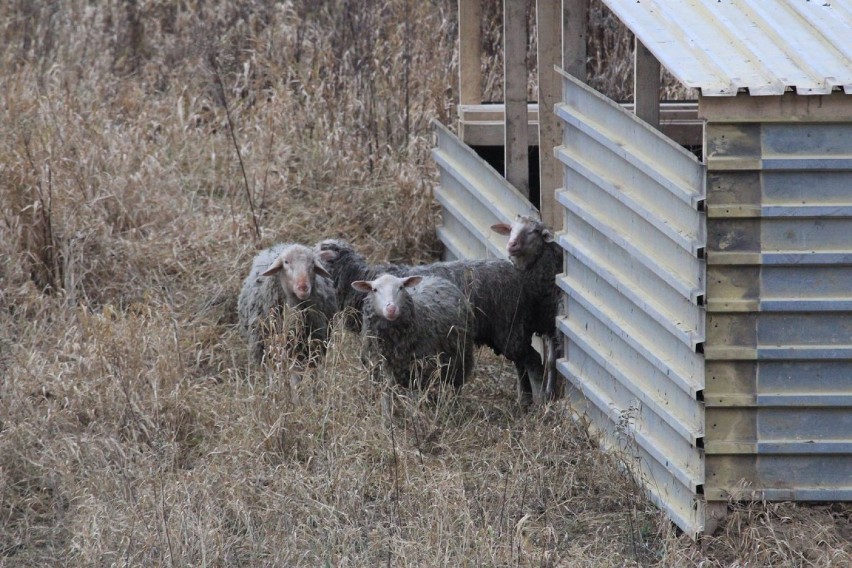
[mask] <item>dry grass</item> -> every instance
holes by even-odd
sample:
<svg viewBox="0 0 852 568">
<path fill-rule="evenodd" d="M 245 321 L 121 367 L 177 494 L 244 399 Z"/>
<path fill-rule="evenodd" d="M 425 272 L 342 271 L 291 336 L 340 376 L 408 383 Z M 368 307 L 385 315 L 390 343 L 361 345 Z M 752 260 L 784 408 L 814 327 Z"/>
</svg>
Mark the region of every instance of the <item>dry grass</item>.
<svg viewBox="0 0 852 568">
<path fill-rule="evenodd" d="M 702 547 L 677 534 L 610 457 L 600 455 L 584 430 L 552 409 L 521 414 L 514 404 L 513 373 L 503 360 L 479 352 L 477 372 L 460 396 L 405 400 L 392 423 L 382 424 L 378 389 L 366 379 L 351 335 L 336 331 L 325 363 L 297 388 L 272 371 L 252 368 L 235 325 L 236 293 L 256 248 L 284 239 L 309 243 L 326 236 L 351 238 L 375 260 L 421 261 L 437 255 L 428 120 L 449 118 L 455 89 L 455 8 L 450 1 L 367 3 L 241 1 L 11 1 L 0 4 L 0 208 L 0 566 L 90 565 L 415 566 L 843 565 L 852 563 L 848 506 L 737 505 L 721 534 Z"/>
</svg>

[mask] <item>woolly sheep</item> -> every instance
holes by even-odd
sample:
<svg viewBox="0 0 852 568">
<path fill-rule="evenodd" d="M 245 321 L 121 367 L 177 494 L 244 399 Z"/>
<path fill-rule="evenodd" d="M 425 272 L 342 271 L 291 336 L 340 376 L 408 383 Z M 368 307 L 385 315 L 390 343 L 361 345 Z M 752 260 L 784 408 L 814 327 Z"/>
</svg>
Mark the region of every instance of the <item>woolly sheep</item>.
<svg viewBox="0 0 852 568">
<path fill-rule="evenodd" d="M 323 354 L 328 333 L 329 322 L 335 313 L 337 305 L 333 286 L 330 281 L 331 276 L 320 263 L 324 255 L 300 244 L 282 243 L 262 251 L 255 256 L 249 275 L 244 280 L 238 301 L 238 312 L 240 327 L 248 341 L 252 359 L 259 364 L 264 358 L 270 331 L 281 328 L 297 317 L 296 335 L 289 354 L 295 357 L 297 366 L 304 366 L 313 351 Z M 298 374 L 291 378 L 298 382 Z"/>
<path fill-rule="evenodd" d="M 518 398 L 521 405 L 526 407 L 533 399 L 533 384 L 539 393 L 544 371 L 540 356 L 532 346 L 532 336 L 537 325 L 532 312 L 526 305 L 530 300 L 525 290 L 526 273 L 514 268 L 510 261 L 497 259 L 452 261 L 416 266 L 381 264 L 371 265 L 345 241 L 330 238 L 317 244 L 318 250 L 335 253 L 326 262 L 336 287 L 339 308 L 348 310 L 356 315 L 362 310 L 363 296 L 353 293 L 351 286 L 352 281 L 375 279 L 382 271 L 399 276 L 418 275 L 424 276 L 431 275 L 445 278 L 457 286 L 472 305 L 475 320 L 473 338 L 475 345 L 486 345 L 499 355 L 504 355 L 514 363 L 518 376 Z M 350 329 L 357 326 L 356 318 L 348 324 Z"/>
<path fill-rule="evenodd" d="M 491 229 L 500 234 L 509 236 L 506 249 L 515 268 L 524 274 L 524 288 L 529 300 L 528 305 L 531 311 L 532 331 L 542 336 L 546 349 L 546 369 L 543 394 L 549 399 L 554 399 L 557 395 L 555 360 L 560 356 L 555 323 L 560 304 L 560 293 L 555 277 L 562 271 L 563 261 L 562 248 L 556 243 L 553 233 L 539 220 L 529 216 L 519 215 L 510 225 L 503 223 L 492 225 Z"/>
<path fill-rule="evenodd" d="M 446 279 L 429 276 L 417 276 L 399 277 L 385 273 L 370 281 L 362 280 L 351 282 L 352 289 L 366 294 L 363 309 L 362 341 L 366 358 L 375 360 L 378 354 L 387 379 L 398 385 L 409 387 L 421 376 L 428 379 L 437 370 L 443 382 L 451 384 L 457 389 L 461 387 L 474 366 L 472 335 L 473 314 L 467 300 L 458 288 Z"/>
</svg>

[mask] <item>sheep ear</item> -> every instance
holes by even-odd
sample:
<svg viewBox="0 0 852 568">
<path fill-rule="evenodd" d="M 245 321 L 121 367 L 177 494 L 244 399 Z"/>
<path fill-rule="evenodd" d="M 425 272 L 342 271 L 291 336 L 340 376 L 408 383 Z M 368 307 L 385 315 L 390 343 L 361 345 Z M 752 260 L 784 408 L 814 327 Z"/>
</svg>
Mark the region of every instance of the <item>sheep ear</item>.
<svg viewBox="0 0 852 568">
<path fill-rule="evenodd" d="M 261 274 L 263 276 L 270 276 L 275 274 L 280 271 L 283 267 L 283 260 L 279 257 L 270 265 L 266 271 Z"/>
<path fill-rule="evenodd" d="M 549 230 L 548 229 L 544 229 L 542 233 L 542 236 L 545 243 L 551 243 L 555 241 L 555 237 L 553 233 Z"/>
<path fill-rule="evenodd" d="M 316 262 L 315 265 L 314 270 L 315 268 L 315 273 L 328 279 L 333 279 L 332 275 L 318 262 Z"/>
<path fill-rule="evenodd" d="M 351 285 L 353 289 L 363 292 L 368 293 L 372 291 L 372 286 L 370 282 L 366 281 L 354 281 Z"/>
<path fill-rule="evenodd" d="M 323 249 L 318 253 L 319 258 L 323 261 L 330 261 L 336 259 L 338 256 L 338 251 L 331 249 Z"/>
<path fill-rule="evenodd" d="M 416 286 L 423 280 L 423 276 L 409 276 L 403 280 L 403 286 L 408 287 Z"/>
<path fill-rule="evenodd" d="M 511 235 L 511 226 L 505 223 L 499 223 L 491 226 L 491 230 L 499 234 L 504 235 Z"/>
</svg>

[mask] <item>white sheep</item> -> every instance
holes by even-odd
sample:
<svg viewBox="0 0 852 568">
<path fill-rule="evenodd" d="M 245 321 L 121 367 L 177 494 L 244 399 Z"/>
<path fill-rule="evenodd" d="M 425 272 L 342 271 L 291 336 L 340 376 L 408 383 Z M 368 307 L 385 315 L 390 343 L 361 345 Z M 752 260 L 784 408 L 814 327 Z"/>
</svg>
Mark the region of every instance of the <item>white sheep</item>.
<svg viewBox="0 0 852 568">
<path fill-rule="evenodd" d="M 351 283 L 352 289 L 368 294 L 363 304 L 362 342 L 367 360 L 378 355 L 380 361 L 371 361 L 380 364 L 388 381 L 405 387 L 414 386 L 421 377 L 426 380 L 437 372 L 441 380 L 459 389 L 473 368 L 473 314 L 469 302 L 456 285 L 445 279 L 432 276 L 399 277 L 389 274 L 383 274 L 371 281 L 360 280 Z"/>
<path fill-rule="evenodd" d="M 320 263 L 324 255 L 300 244 L 282 243 L 262 251 L 255 256 L 249 275 L 244 280 L 238 301 L 238 312 L 240 327 L 247 339 L 252 358 L 257 364 L 264 361 L 271 333 L 287 333 L 287 356 L 292 357 L 294 368 L 301 370 L 312 362 L 312 356 L 324 354 L 329 324 L 336 311 L 336 298 L 330 275 Z M 297 372 L 290 378 L 297 382 L 301 376 Z"/>
</svg>

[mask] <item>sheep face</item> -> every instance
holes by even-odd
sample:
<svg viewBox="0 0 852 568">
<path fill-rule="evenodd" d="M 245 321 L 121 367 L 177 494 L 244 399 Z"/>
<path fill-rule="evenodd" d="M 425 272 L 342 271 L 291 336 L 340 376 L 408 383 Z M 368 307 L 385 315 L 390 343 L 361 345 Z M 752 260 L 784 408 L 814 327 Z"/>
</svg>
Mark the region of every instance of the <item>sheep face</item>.
<svg viewBox="0 0 852 568">
<path fill-rule="evenodd" d="M 553 233 L 540 221 L 528 216 L 518 215 L 511 225 L 503 223 L 492 225 L 491 229 L 500 234 L 510 236 L 505 248 L 514 265 L 519 268 L 524 268 L 529 265 L 540 256 L 546 243 L 550 243 L 554 241 Z"/>
<path fill-rule="evenodd" d="M 325 269 L 320 262 L 324 255 L 323 251 L 316 256 L 308 247 L 294 245 L 284 249 L 261 276 L 277 276 L 285 293 L 296 297 L 300 302 L 309 298 L 315 284 L 316 274 L 328 278 L 332 277 Z"/>
<path fill-rule="evenodd" d="M 374 312 L 386 320 L 392 322 L 398 319 L 403 312 L 410 298 L 406 289 L 418 285 L 422 280 L 421 276 L 412 276 L 401 278 L 388 274 L 384 274 L 372 281 L 356 281 L 351 284 L 354 289 L 368 294 L 369 299 L 372 303 Z"/>
</svg>

